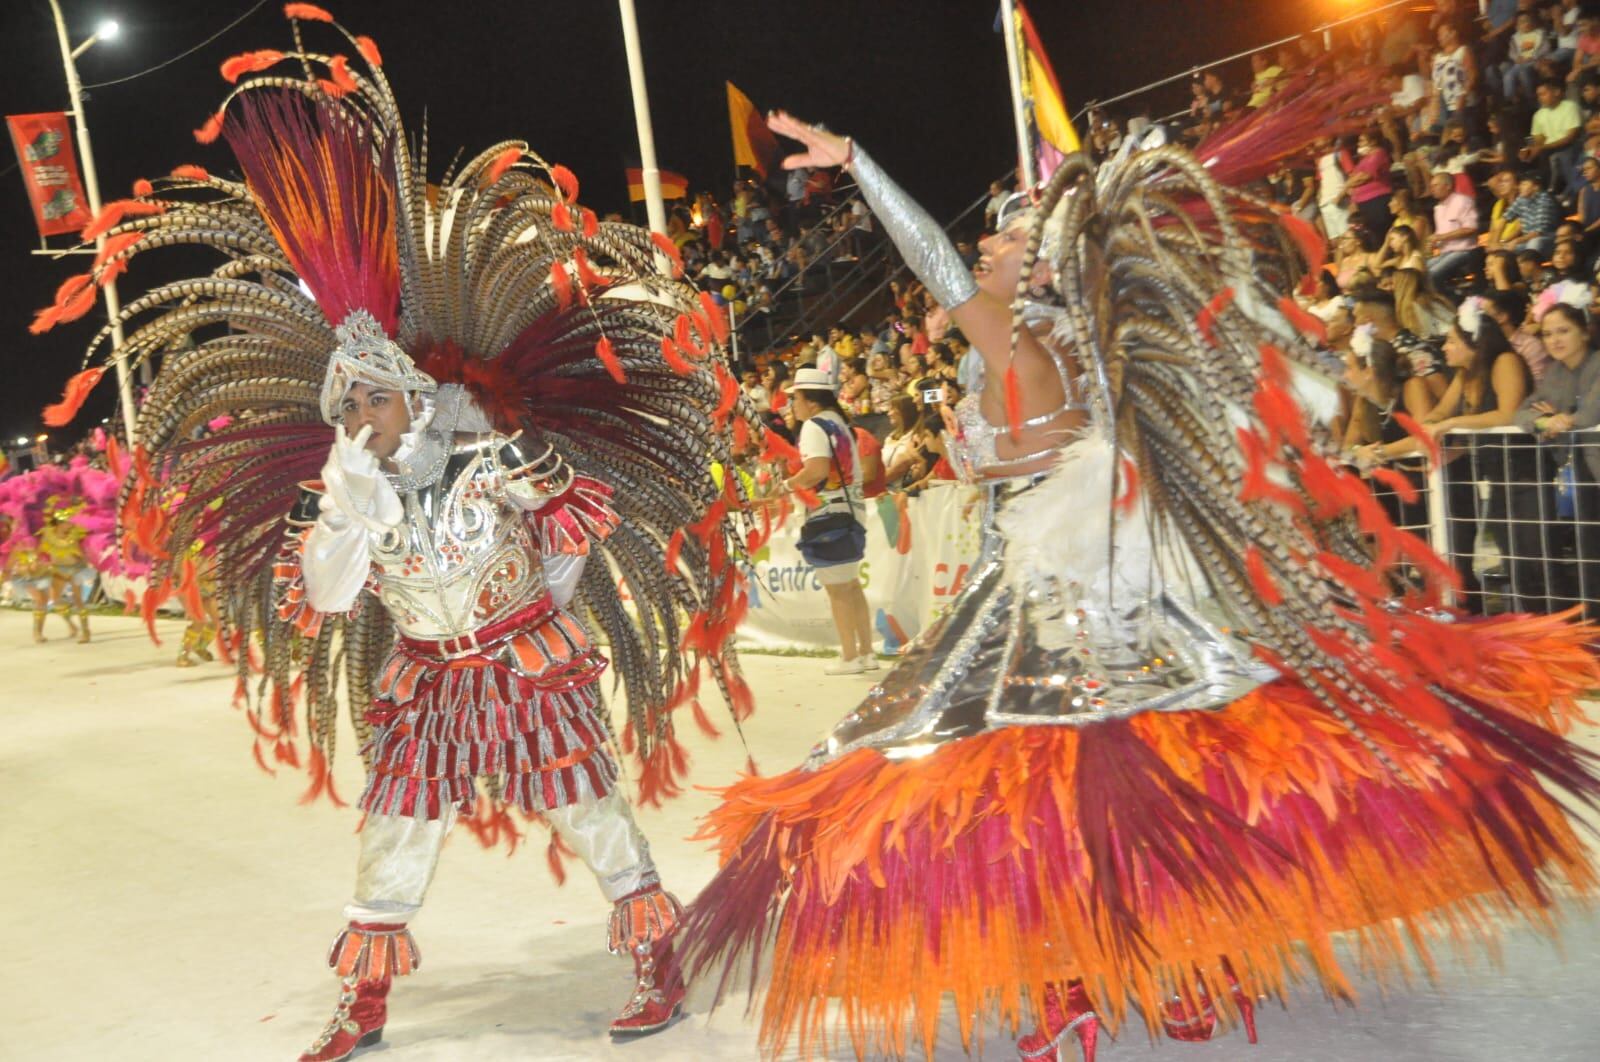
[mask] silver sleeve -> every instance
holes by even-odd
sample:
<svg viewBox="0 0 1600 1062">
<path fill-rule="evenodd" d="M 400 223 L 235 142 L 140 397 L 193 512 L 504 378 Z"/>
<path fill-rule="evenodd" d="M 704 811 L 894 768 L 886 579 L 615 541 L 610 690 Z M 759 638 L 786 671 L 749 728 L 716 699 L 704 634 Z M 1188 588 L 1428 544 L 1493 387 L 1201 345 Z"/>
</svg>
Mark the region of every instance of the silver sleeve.
<svg viewBox="0 0 1600 1062">
<path fill-rule="evenodd" d="M 965 264 L 939 224 L 879 167 L 858 143 L 854 143 L 849 168 L 868 205 L 913 272 L 942 307 L 952 309 L 976 296 L 978 289 L 969 267 Z"/>
</svg>

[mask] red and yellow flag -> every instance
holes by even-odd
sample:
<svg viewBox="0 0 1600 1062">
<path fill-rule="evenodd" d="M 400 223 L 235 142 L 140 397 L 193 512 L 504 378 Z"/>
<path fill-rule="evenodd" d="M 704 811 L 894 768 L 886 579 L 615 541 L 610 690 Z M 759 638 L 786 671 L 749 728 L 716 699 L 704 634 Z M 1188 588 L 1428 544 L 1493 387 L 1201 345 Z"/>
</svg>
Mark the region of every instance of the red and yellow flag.
<svg viewBox="0 0 1600 1062">
<path fill-rule="evenodd" d="M 1031 131 L 1034 135 L 1039 180 L 1047 180 L 1067 154 L 1080 151 L 1080 140 L 1070 118 L 1059 83 L 1045 53 L 1036 30 L 1021 1 L 1015 3 L 1018 26 L 1018 54 L 1021 66 L 1022 90 L 1029 111 Z"/>
<path fill-rule="evenodd" d="M 776 162 L 779 151 L 777 142 L 761 114 L 746 95 L 730 82 L 726 83 L 735 164 L 753 167 L 765 180 Z"/>
<path fill-rule="evenodd" d="M 666 200 L 686 198 L 688 194 L 688 181 L 683 175 L 662 169 L 659 174 L 662 196 Z M 637 202 L 644 201 L 646 197 L 642 168 L 631 167 L 626 169 L 630 201 Z"/>
</svg>

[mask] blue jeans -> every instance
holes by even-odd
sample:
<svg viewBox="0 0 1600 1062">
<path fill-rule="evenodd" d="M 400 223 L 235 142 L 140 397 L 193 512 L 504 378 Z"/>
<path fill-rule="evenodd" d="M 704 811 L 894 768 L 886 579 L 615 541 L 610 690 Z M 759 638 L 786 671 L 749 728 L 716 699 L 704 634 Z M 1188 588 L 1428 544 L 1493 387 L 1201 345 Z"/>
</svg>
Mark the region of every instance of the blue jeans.
<svg viewBox="0 0 1600 1062">
<path fill-rule="evenodd" d="M 1482 253 L 1478 247 L 1444 252 L 1433 257 L 1427 262 L 1427 271 L 1431 282 L 1437 287 L 1479 267 L 1481 263 Z"/>
</svg>

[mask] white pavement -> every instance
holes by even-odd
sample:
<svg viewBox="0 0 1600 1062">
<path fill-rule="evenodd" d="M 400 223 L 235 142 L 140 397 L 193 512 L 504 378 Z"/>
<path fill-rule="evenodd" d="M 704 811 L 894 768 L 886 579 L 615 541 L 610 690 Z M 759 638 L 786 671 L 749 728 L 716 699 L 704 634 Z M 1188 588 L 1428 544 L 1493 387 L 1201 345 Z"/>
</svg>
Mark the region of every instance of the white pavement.
<svg viewBox="0 0 1600 1062">
<path fill-rule="evenodd" d="M 47 645 L 30 645 L 28 613 L 0 609 L 0 1041 L 0 1060 L 291 1060 L 313 1038 L 332 1009 L 335 982 L 323 963 L 354 873 L 354 813 L 322 803 L 300 807 L 301 776 L 266 777 L 251 763 L 249 727 L 229 705 L 234 679 L 220 664 L 180 671 L 172 666 L 180 623 L 163 620 L 164 647 L 152 647 L 136 620 L 97 618 L 94 644 L 73 645 L 56 619 Z M 704 994 L 691 996 L 692 1017 L 662 1034 L 624 1047 L 610 1045 L 603 1028 L 630 988 L 626 964 L 603 951 L 606 905 L 580 869 L 559 889 L 546 871 L 541 837 L 509 859 L 462 836 L 450 845 L 415 931 L 426 961 L 419 974 L 395 986 L 385 1044 L 356 1056 L 376 1062 L 529 1059 L 713 1062 L 756 1059 L 755 1033 L 737 1002 L 706 1019 Z M 1508 1057 L 1553 1062 L 1600 1060 L 1600 916 L 1574 910 L 1558 946 L 1523 928 L 1509 931 L 1501 965 L 1445 963 L 1440 983 L 1367 995 L 1356 1013 L 1305 992 L 1290 1011 L 1263 1009 L 1260 1046 L 1248 1049 L 1239 1033 L 1207 1045 L 1149 1044 L 1139 1030 L 1101 1047 L 1101 1060 L 1293 1062 L 1380 1059 L 1396 1062 L 1501 1062 Z M 788 768 L 871 683 L 868 678 L 824 678 L 819 660 L 748 655 L 744 660 L 759 706 L 745 732 L 758 764 L 768 772 Z M 639 814 L 666 881 L 687 900 L 714 872 L 714 857 L 688 838 L 712 797 L 693 791 L 664 809 Z M 699 785 L 731 782 L 746 755 L 732 733 L 711 742 L 685 727 Z M 359 792 L 360 764 L 347 734 L 337 757 L 338 788 L 347 800 Z M 964 1058 L 952 1034 L 935 1057 Z M 1012 1058 L 1001 1041 L 990 1042 L 987 1058 Z M 706 705 L 720 726 L 727 713 Z"/>
</svg>

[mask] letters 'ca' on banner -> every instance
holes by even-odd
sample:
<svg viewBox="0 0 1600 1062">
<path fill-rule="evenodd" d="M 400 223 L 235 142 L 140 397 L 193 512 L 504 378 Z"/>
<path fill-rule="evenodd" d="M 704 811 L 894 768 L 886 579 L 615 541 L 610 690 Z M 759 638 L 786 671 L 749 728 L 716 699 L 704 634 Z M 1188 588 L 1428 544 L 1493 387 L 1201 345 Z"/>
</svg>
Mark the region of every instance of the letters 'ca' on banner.
<svg viewBox="0 0 1600 1062">
<path fill-rule="evenodd" d="M 32 204 L 37 228 L 42 237 L 77 233 L 91 221 L 92 216 L 84 191 L 76 159 L 67 114 L 60 112 L 7 116 L 7 123 Z"/>
</svg>

